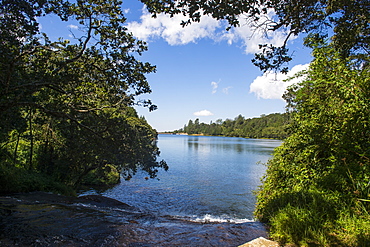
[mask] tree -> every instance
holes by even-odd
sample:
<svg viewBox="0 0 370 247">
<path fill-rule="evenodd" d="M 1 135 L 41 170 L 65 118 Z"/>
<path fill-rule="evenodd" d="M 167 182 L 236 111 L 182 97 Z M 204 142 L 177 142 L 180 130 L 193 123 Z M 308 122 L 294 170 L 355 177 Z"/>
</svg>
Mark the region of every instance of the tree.
<svg viewBox="0 0 370 247">
<path fill-rule="evenodd" d="M 132 105 L 136 95 L 151 92 L 144 75 L 155 71 L 155 66 L 137 61 L 131 53 L 135 52 L 140 54 L 147 49 L 143 42 L 135 40 L 123 25 L 125 19 L 120 10 L 120 1 L 113 0 L 107 3 L 98 0 L 88 1 L 78 1 L 72 4 L 63 0 L 59 1 L 2 1 L 1 38 L 3 42 L 1 48 L 1 59 L 3 78 L 1 82 L 4 89 L 1 93 L 1 109 L 29 105 L 52 114 L 54 109 L 49 109 L 42 105 L 36 103 L 31 99 L 33 95 L 47 89 L 52 93 L 59 95 L 67 94 L 71 100 L 66 103 L 62 101 L 60 108 L 66 108 L 79 112 L 91 111 L 105 107 L 104 103 L 109 106 L 116 104 Z M 39 31 L 38 18 L 47 14 L 57 14 L 64 21 L 72 19 L 78 19 L 84 34 L 72 41 L 64 40 L 54 42 L 50 41 L 46 34 Z M 101 100 L 101 105 L 93 105 L 88 101 Z M 109 93 L 109 97 L 103 97 L 104 93 Z M 145 104 L 154 108 L 147 100 Z M 94 84 L 88 84 L 93 79 Z M 19 95 L 23 96 L 21 101 Z"/>
<path fill-rule="evenodd" d="M 270 222 L 272 236 L 283 242 L 293 242 L 297 244 L 310 243 L 317 243 L 321 245 L 335 245 L 362 246 L 369 242 L 370 228 L 367 223 L 370 209 L 370 148 L 370 110 L 368 101 L 370 97 L 370 72 L 368 67 L 358 68 L 350 58 L 343 59 L 341 54 L 329 44 L 315 44 L 314 54 L 314 60 L 311 64 L 305 80 L 298 85 L 291 87 L 288 93 L 292 109 L 291 135 L 284 141 L 283 145 L 277 148 L 273 157 L 270 161 L 261 189 L 258 193 L 258 202 L 256 214 L 260 220 Z M 337 238 L 333 238 L 334 233 Z"/>
<path fill-rule="evenodd" d="M 144 74 L 155 72 L 155 66 L 137 60 L 136 56 L 142 54 L 147 48 L 144 42 L 135 39 L 124 27 L 125 18 L 122 13 L 121 1 L 83 0 L 71 2 L 63 0 L 21 0 L 17 1 L 3 0 L 0 4 L 0 112 L 2 116 L 0 123 L 1 150 L 2 169 L 20 167 L 54 176 L 57 180 L 76 187 L 89 172 L 112 165 L 119 171 L 124 170 L 129 176 L 139 168 L 145 169 L 154 178 L 157 167 L 167 168 L 166 163 L 154 161 L 159 152 L 155 144 L 156 133 L 143 119 L 139 119 L 131 105 L 143 105 L 153 111 L 156 107 L 149 100 L 137 101 L 135 96 L 152 92 Z M 63 21 L 76 20 L 79 24 L 79 30 L 84 33 L 70 41 L 62 39 L 55 41 L 50 40 L 47 34 L 41 32 L 38 20 L 46 15 L 56 15 Z"/>
<path fill-rule="evenodd" d="M 160 13 L 167 13 L 172 16 L 176 14 L 183 14 L 185 19 L 182 23 L 183 27 L 193 22 L 199 22 L 202 15 L 209 15 L 218 20 L 225 20 L 229 23 L 230 27 L 235 27 L 245 23 L 240 23 L 245 15 L 247 23 L 255 23 L 254 26 L 269 31 L 285 30 L 287 34 L 283 46 L 277 47 L 267 44 L 260 44 L 261 52 L 251 61 L 264 72 L 279 69 L 283 72 L 287 72 L 287 67 L 282 67 L 293 58 L 291 56 L 287 47 L 287 41 L 292 36 L 296 36 L 303 33 L 311 37 L 327 37 L 329 33 L 334 32 L 331 36 L 333 48 L 339 51 L 342 57 L 350 57 L 361 62 L 364 61 L 369 62 L 368 57 L 363 55 L 369 55 L 370 49 L 369 43 L 370 39 L 369 22 L 370 24 L 370 4 L 368 0 L 360 0 L 356 1 L 348 0 L 314 0 L 305 0 L 301 1 L 291 0 L 279 1 L 281 0 L 244 0 L 234 1 L 224 0 L 204 1 L 182 0 L 178 1 L 172 0 L 140 0 L 147 5 L 149 11 L 155 16 Z M 271 19 L 266 19 L 266 15 L 270 10 L 274 10 L 275 16 Z"/>
</svg>

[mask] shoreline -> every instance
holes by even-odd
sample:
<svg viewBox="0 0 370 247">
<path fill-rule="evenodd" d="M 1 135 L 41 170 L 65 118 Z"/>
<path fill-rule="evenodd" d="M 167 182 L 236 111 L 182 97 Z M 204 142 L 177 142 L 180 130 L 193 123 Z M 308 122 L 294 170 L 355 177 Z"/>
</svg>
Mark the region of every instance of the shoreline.
<svg viewBox="0 0 370 247">
<path fill-rule="evenodd" d="M 240 138 L 249 139 L 266 140 L 274 140 L 283 141 L 285 140 L 274 138 L 256 138 L 248 137 L 234 136 L 216 135 L 206 135 L 202 133 L 200 134 L 193 134 L 183 133 L 165 132 L 157 132 L 158 135 L 167 135 L 190 136 L 196 136 L 213 137 L 231 137 Z"/>
</svg>

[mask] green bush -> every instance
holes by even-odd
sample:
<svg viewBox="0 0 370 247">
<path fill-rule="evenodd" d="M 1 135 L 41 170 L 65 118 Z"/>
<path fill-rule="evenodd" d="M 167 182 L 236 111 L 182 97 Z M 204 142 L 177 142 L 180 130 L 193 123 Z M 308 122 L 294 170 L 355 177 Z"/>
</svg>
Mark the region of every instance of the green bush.
<svg viewBox="0 0 370 247">
<path fill-rule="evenodd" d="M 115 185 L 119 183 L 120 181 L 120 171 L 116 169 L 117 168 L 113 166 L 108 164 L 103 167 L 99 168 L 98 168 L 89 172 L 82 182 L 82 184 L 88 185 L 107 186 Z"/>
<path fill-rule="evenodd" d="M 349 59 L 345 60 L 329 46 L 322 44 L 315 48 L 314 53 L 315 59 L 311 64 L 305 80 L 298 85 L 291 87 L 286 97 L 292 116 L 290 130 L 292 134 L 276 149 L 273 157 L 268 163 L 267 172 L 257 196 L 257 204 L 255 215 L 259 220 L 270 223 L 271 236 L 283 243 L 291 243 L 301 246 L 313 245 L 326 246 L 368 246 L 370 242 L 369 232 L 370 188 L 370 111 L 369 103 L 370 93 L 370 76 L 369 67 L 357 68 Z"/>
</svg>

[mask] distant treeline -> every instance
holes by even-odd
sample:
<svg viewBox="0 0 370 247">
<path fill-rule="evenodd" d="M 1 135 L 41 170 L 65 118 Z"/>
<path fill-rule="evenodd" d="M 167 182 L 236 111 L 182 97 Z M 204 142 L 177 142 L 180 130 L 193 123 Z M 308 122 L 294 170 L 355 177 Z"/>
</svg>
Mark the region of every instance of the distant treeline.
<svg viewBox="0 0 370 247">
<path fill-rule="evenodd" d="M 267 115 L 262 115 L 259 117 L 247 119 L 240 115 L 233 119 L 235 120 L 229 119 L 224 120 L 220 119 L 215 122 L 211 122 L 208 124 L 204 123 L 200 123 L 198 118 L 194 120 L 189 120 L 188 124 L 181 129 L 174 132 L 179 133 L 184 132 L 190 134 L 201 134 L 213 136 L 228 136 L 233 137 L 256 138 L 262 138 L 285 139 L 288 135 L 287 129 L 287 125 L 289 120 L 289 115 L 286 113 L 274 113 Z"/>
</svg>

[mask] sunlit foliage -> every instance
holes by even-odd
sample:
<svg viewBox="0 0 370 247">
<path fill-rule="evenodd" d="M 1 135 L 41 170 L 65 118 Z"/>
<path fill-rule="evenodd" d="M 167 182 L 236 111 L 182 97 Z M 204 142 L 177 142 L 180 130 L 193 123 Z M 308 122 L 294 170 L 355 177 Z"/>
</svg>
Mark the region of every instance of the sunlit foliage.
<svg viewBox="0 0 370 247">
<path fill-rule="evenodd" d="M 259 220 L 270 222 L 272 236 L 282 242 L 292 242 L 299 245 L 316 244 L 327 246 L 341 244 L 351 246 L 363 246 L 370 241 L 370 171 L 370 74 L 369 67 L 365 65 L 359 67 L 348 59 L 344 59 L 329 45 L 323 43 L 314 45 L 314 59 L 307 73 L 307 78 L 301 83 L 291 88 L 288 94 L 293 117 L 292 124 L 292 133 L 276 151 L 273 158 L 269 161 L 267 173 L 260 191 L 258 193 L 258 203 L 256 215 Z M 355 223 L 357 229 L 353 229 Z"/>
</svg>

